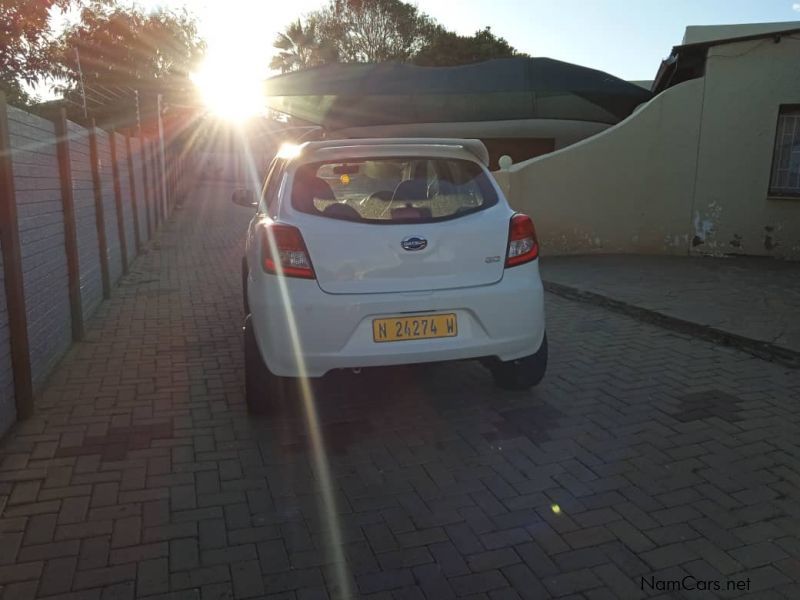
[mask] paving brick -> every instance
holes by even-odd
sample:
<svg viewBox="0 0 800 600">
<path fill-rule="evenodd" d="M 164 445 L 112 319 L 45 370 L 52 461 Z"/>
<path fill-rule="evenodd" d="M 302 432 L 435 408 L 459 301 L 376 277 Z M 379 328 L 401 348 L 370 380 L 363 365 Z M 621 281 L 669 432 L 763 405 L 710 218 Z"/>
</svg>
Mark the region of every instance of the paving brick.
<svg viewBox="0 0 800 600">
<path fill-rule="evenodd" d="M 80 543 L 79 569 L 89 569 L 103 567 L 108 565 L 109 552 L 110 548 L 110 535 L 100 535 L 102 536 L 92 537 L 85 539 L 72 541 Z"/>
<path fill-rule="evenodd" d="M 194 485 L 183 485 L 171 487 L 169 496 L 172 510 L 175 511 L 189 510 L 197 507 L 197 499 Z"/>
<path fill-rule="evenodd" d="M 131 581 L 107 586 L 103 589 L 99 600 L 133 600 L 135 597 L 135 582 Z"/>
<path fill-rule="evenodd" d="M 549 594 L 542 584 L 540 578 L 535 575 L 526 565 L 520 564 L 516 564 L 503 568 L 501 571 L 506 579 L 517 592 L 521 598 L 529 600 L 548 598 Z"/>
<path fill-rule="evenodd" d="M 523 528 L 514 528 L 506 530 L 490 533 L 486 533 L 479 536 L 479 538 L 485 548 L 490 550 L 510 547 L 531 540 L 531 534 Z"/>
<path fill-rule="evenodd" d="M 228 564 L 224 564 L 211 567 L 202 567 L 188 571 L 175 572 L 170 575 L 170 585 L 171 589 L 184 589 L 201 587 L 210 584 L 228 582 L 231 580 L 231 571 Z"/>
<path fill-rule="evenodd" d="M 87 495 L 86 497 L 71 497 L 67 498 L 62 501 L 61 508 L 58 514 L 58 524 L 67 524 L 78 523 L 85 520 L 89 507 L 90 499 Z"/>
<path fill-rule="evenodd" d="M 3 514 L 7 517 L 30 516 L 51 513 L 57 513 L 61 505 L 61 500 L 48 500 L 50 501 L 35 502 L 10 505 L 6 507 Z"/>
<path fill-rule="evenodd" d="M 78 560 L 77 555 L 72 557 L 56 558 L 47 561 L 40 581 L 39 594 L 45 596 L 65 593 L 70 591 Z"/>
<path fill-rule="evenodd" d="M 7 506 L 11 506 L 21 504 L 35 503 L 41 486 L 41 481 L 37 480 L 33 481 L 23 481 L 15 484 L 12 492 L 7 501 Z"/>
<path fill-rule="evenodd" d="M 188 570 L 193 569 L 199 566 L 199 553 L 197 540 L 193 538 L 171 540 L 169 544 L 170 570 L 175 571 Z"/>
<path fill-rule="evenodd" d="M 73 583 L 73 590 L 79 590 L 101 587 L 136 579 L 136 564 L 128 564 L 110 567 L 106 567 L 75 572 Z"/>
<path fill-rule="evenodd" d="M 117 548 L 139 544 L 141 540 L 141 518 L 137 516 L 115 520 L 113 526 L 111 542 L 111 548 Z"/>
<path fill-rule="evenodd" d="M 210 584 L 206 585 L 201 588 L 201 600 L 233 600 L 234 596 L 233 587 L 231 583 L 219 583 L 215 584 Z M 293 600 L 295 597 L 293 593 L 291 596 L 285 596 L 285 598 Z"/>
<path fill-rule="evenodd" d="M 553 559 L 560 571 L 575 571 L 581 569 L 594 567 L 608 562 L 608 558 L 602 546 L 591 547 L 568 551 L 554 556 Z"/>
<path fill-rule="evenodd" d="M 418 566 L 413 569 L 414 577 L 418 584 L 422 589 L 427 598 L 435 598 L 445 600 L 455 598 L 455 594 L 449 584 L 445 575 L 438 565 L 432 564 Z"/>
<path fill-rule="evenodd" d="M 29 562 L 78 555 L 80 546 L 80 540 L 69 540 L 69 541 L 54 543 L 47 543 L 39 545 L 32 545 L 22 548 L 18 557 L 19 562 Z"/>
<path fill-rule="evenodd" d="M 467 563 L 471 571 L 478 572 L 498 569 L 521 562 L 519 555 L 512 548 L 504 548 L 504 549 L 488 551 L 472 555 L 467 558 Z"/>
<path fill-rule="evenodd" d="M 25 533 L 21 532 L 9 532 L 7 533 L 0 533 L 0 565 L 8 564 L 12 564 L 16 562 L 19 549 L 22 543 L 22 540 Z"/>
<path fill-rule="evenodd" d="M 458 550 L 455 545 L 450 542 L 440 542 L 442 543 L 433 544 L 428 547 L 442 573 L 447 577 L 451 577 L 469 574 L 470 570 L 461 554 Z"/>
<path fill-rule="evenodd" d="M 263 573 L 274 573 L 284 571 L 289 568 L 289 560 L 283 542 L 279 540 L 258 543 L 257 548 L 257 552 L 261 569 Z"/>
<path fill-rule="evenodd" d="M 467 524 L 457 524 L 444 527 L 449 539 L 462 554 L 470 554 L 479 552 L 485 549 L 475 534 Z"/>
<path fill-rule="evenodd" d="M 696 557 L 691 549 L 687 544 L 681 543 L 677 543 L 666 546 L 663 546 L 653 550 L 646 552 L 641 555 L 643 559 L 655 569 L 663 569 L 675 566 L 688 561 Z"/>
<path fill-rule="evenodd" d="M 103 521 L 88 521 L 67 525 L 59 525 L 56 527 L 54 539 L 58 541 L 91 537 L 112 533 L 113 523 L 109 520 Z"/>
<path fill-rule="evenodd" d="M 733 559 L 737 561 L 744 567 L 750 569 L 769 565 L 789 556 L 781 547 L 774 543 L 770 542 L 760 542 L 731 550 L 729 554 Z"/>
<path fill-rule="evenodd" d="M 403 547 L 407 548 L 426 545 L 446 541 L 449 539 L 443 528 L 432 528 L 406 533 L 401 533 L 396 536 L 399 544 Z"/>
<path fill-rule="evenodd" d="M 146 528 L 143 532 L 142 537 L 142 541 L 146 543 L 161 541 L 166 541 L 179 538 L 193 537 L 197 535 L 197 526 L 196 522 L 190 521 L 185 522 L 173 522 L 167 525 Z"/>
<path fill-rule="evenodd" d="M 165 557 L 146 560 L 139 562 L 136 569 L 136 584 L 138 595 L 152 595 L 162 593 L 169 591 L 170 581 L 168 559 Z"/>
<path fill-rule="evenodd" d="M 227 545 L 227 533 L 224 520 L 220 519 L 210 519 L 198 521 L 199 539 L 199 545 L 201 549 L 208 549 L 219 548 Z"/>
<path fill-rule="evenodd" d="M 91 507 L 97 507 L 108 506 L 117 504 L 119 488 L 119 483 L 116 481 L 112 481 L 108 482 L 103 482 L 95 484 L 93 490 L 90 503 Z"/>
<path fill-rule="evenodd" d="M 404 587 L 413 585 L 414 578 L 411 570 L 404 569 L 389 571 L 383 571 L 376 573 L 362 575 L 357 578 L 359 591 L 363 594 L 369 594 L 377 592 L 398 589 Z"/>
<path fill-rule="evenodd" d="M 431 562 L 435 559 L 427 547 L 420 546 L 407 549 L 397 550 L 387 552 L 377 555 L 379 566 L 384 570 L 394 570 L 408 568 Z"/>
<path fill-rule="evenodd" d="M 231 571 L 234 590 L 236 598 L 243 598 L 262 597 L 265 591 L 264 585 L 259 564 L 257 560 L 252 560 L 235 563 L 231 565 Z"/>
<path fill-rule="evenodd" d="M 7 585 L 3 586 L 2 590 L 5 597 L 16 600 L 32 600 L 36 598 L 39 581 L 27 581 L 25 582 L 11 583 Z"/>
<path fill-rule="evenodd" d="M 531 570 L 540 578 L 556 574 L 560 571 L 548 554 L 535 542 L 520 544 L 515 548 L 518 554 Z"/>
<path fill-rule="evenodd" d="M 165 557 L 169 556 L 169 545 L 165 542 L 158 542 L 158 543 L 135 545 L 111 550 L 109 554 L 109 564 L 112 565 L 124 564 L 130 562 L 139 562 L 150 559 Z"/>
<path fill-rule="evenodd" d="M 39 579 L 44 564 L 41 560 L 27 563 L 19 563 L 12 565 L 0 566 L 0 585 L 35 579 Z"/>
<path fill-rule="evenodd" d="M 576 549 L 599 545 L 605 542 L 615 539 L 614 534 L 605 527 L 590 527 L 583 529 L 564 533 L 562 537 L 567 544 Z"/>
<path fill-rule="evenodd" d="M 567 572 L 556 576 L 544 578 L 543 582 L 549 593 L 555 596 L 565 596 L 569 594 L 581 592 L 597 587 L 601 585 L 601 581 L 591 570 L 583 569 L 582 570 Z"/>
<path fill-rule="evenodd" d="M 449 579 L 449 583 L 458 596 L 466 596 L 467 594 L 484 593 L 507 587 L 508 583 L 505 578 L 499 570 L 491 570 L 478 573 L 456 577 Z"/>
<path fill-rule="evenodd" d="M 203 565 L 208 566 L 216 564 L 233 563 L 244 561 L 255 560 L 258 558 L 256 551 L 256 547 L 253 543 L 237 546 L 231 546 L 219 549 L 202 550 L 201 559 Z"/>
</svg>

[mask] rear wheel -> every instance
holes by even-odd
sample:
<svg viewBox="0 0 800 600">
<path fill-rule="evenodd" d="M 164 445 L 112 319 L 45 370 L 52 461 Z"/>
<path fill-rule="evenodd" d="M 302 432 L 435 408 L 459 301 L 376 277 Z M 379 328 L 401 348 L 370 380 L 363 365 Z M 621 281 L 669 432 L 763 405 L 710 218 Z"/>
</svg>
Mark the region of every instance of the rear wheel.
<svg viewBox="0 0 800 600">
<path fill-rule="evenodd" d="M 514 360 L 505 362 L 498 360 L 489 365 L 491 371 L 496 384 L 503 389 L 516 390 L 526 390 L 540 383 L 544 376 L 546 371 L 548 356 L 548 346 L 546 333 L 539 349 L 535 354 Z"/>
<path fill-rule="evenodd" d="M 245 394 L 248 411 L 252 414 L 263 414 L 280 412 L 286 402 L 290 402 L 294 395 L 296 387 L 296 381 L 291 378 L 279 377 L 270 372 L 263 360 L 256 342 L 251 315 L 247 314 L 243 327 L 244 339 L 245 371 Z"/>
</svg>

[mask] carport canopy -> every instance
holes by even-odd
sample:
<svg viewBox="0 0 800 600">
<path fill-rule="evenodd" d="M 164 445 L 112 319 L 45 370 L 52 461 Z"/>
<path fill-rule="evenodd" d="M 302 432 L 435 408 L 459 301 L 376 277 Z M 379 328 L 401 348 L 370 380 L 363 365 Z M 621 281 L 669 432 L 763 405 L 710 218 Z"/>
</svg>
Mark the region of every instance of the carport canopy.
<svg viewBox="0 0 800 600">
<path fill-rule="evenodd" d="M 342 128 L 417 123 L 463 122 L 533 119 L 564 119 L 614 124 L 631 114 L 635 107 L 651 98 L 652 92 L 604 72 L 548 58 L 515 57 L 453 67 L 425 67 L 396 63 L 364 64 L 332 64 L 273 77 L 264 82 L 269 108 L 333 130 Z"/>
</svg>

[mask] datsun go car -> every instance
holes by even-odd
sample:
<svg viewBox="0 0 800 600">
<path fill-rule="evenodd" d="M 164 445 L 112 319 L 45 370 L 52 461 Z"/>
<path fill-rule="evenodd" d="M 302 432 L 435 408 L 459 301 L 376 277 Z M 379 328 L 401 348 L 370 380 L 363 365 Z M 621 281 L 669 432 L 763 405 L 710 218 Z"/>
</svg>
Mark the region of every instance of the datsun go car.
<svg viewBox="0 0 800 600">
<path fill-rule="evenodd" d="M 313 142 L 283 148 L 271 164 L 259 199 L 242 191 L 233 193 L 235 203 L 258 207 L 248 229 L 242 275 L 245 311 L 244 333 L 247 407 L 253 412 L 262 412 L 274 401 L 299 388 L 302 381 L 335 370 L 480 358 L 502 388 L 527 389 L 543 378 L 548 357 L 542 289 L 538 266 L 539 246 L 531 217 L 513 211 L 487 168 L 489 154 L 481 141 L 453 139 L 351 139 Z"/>
</svg>

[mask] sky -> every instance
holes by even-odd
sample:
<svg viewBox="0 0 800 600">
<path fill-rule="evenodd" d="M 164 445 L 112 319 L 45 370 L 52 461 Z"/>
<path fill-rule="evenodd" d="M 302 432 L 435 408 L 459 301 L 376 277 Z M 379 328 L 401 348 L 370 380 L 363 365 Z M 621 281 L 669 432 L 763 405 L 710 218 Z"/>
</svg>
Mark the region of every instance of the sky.
<svg viewBox="0 0 800 600">
<path fill-rule="evenodd" d="M 795 0 L 416 0 L 417 8 L 433 17 L 446 27 L 466 35 L 487 26 L 518 49 L 534 56 L 549 57 L 603 70 L 627 80 L 648 80 L 653 78 L 660 62 L 681 39 L 686 25 L 725 24 L 800 20 L 800 1 Z M 197 16 L 201 32 L 208 42 L 211 60 L 216 56 L 220 64 L 234 57 L 244 66 L 270 74 L 265 66 L 274 52 L 272 45 L 275 35 L 291 21 L 321 6 L 325 0 L 138 0 L 138 4 L 147 7 L 184 7 Z"/>
</svg>

